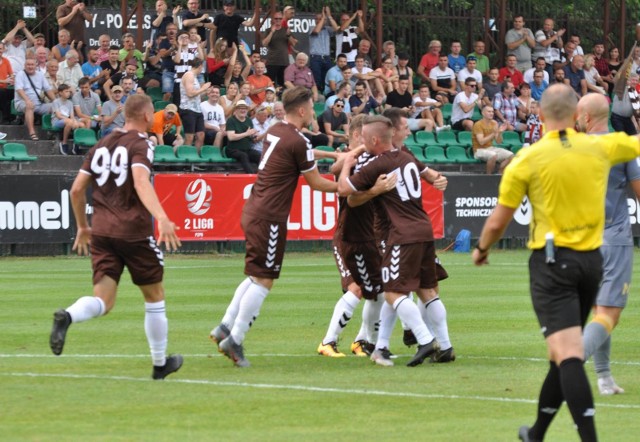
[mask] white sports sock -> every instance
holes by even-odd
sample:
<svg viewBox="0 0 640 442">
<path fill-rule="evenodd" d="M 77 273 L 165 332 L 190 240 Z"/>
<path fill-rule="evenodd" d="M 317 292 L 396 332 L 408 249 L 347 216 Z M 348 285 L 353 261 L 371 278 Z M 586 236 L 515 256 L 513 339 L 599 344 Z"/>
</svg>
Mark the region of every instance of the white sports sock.
<svg viewBox="0 0 640 442">
<path fill-rule="evenodd" d="M 422 319 L 418 306 L 406 296 L 402 296 L 394 301 L 393 308 L 395 309 L 398 316 L 413 332 L 419 345 L 426 345 L 434 339 L 423 320 Z"/>
<path fill-rule="evenodd" d="M 151 355 L 154 366 L 164 366 L 166 362 L 166 355 L 168 328 L 168 321 L 166 315 L 165 300 L 152 303 L 145 302 L 145 318 L 144 325 L 145 331 L 150 348 Z"/>
<path fill-rule="evenodd" d="M 70 314 L 73 323 L 81 322 L 104 315 L 106 311 L 106 308 L 104 302 L 101 298 L 93 296 L 85 296 L 80 298 L 72 305 L 65 310 Z"/>
<path fill-rule="evenodd" d="M 366 300 L 363 309 L 363 324 L 366 328 L 366 341 L 370 343 L 374 343 L 377 341 L 380 324 L 380 316 L 382 307 L 385 302 L 383 293 L 378 295 L 377 300 Z"/>
<path fill-rule="evenodd" d="M 401 325 L 404 331 L 410 330 L 410 328 L 400 317 Z M 411 292 L 407 297 L 413 302 L 415 302 L 415 299 L 414 292 Z"/>
<path fill-rule="evenodd" d="M 435 298 L 425 303 L 421 303 L 420 308 L 423 319 L 429 329 L 436 338 L 440 346 L 441 350 L 447 350 L 452 346 L 449 338 L 446 309 L 440 298 Z"/>
<path fill-rule="evenodd" d="M 380 315 L 380 326 L 375 348 L 378 349 L 389 348 L 389 342 L 397 317 L 396 311 L 393 308 L 388 302 L 382 300 L 382 304 Z"/>
<path fill-rule="evenodd" d="M 344 329 L 352 317 L 355 309 L 360 301 L 360 300 L 355 294 L 348 290 L 337 302 L 334 308 L 333 314 L 326 334 L 323 340 L 323 344 L 327 344 L 330 342 L 337 342 L 338 337 Z"/>
<path fill-rule="evenodd" d="M 238 314 L 241 299 L 252 282 L 250 278 L 248 277 L 240 283 L 236 289 L 233 297 L 222 319 L 221 323 L 225 325 L 230 330 L 233 326 L 235 321 Z"/>
<path fill-rule="evenodd" d="M 246 333 L 258 316 L 262 305 L 269 292 L 267 288 L 252 281 L 242 297 L 239 304 L 239 309 L 230 335 L 237 344 L 242 344 L 245 338 Z"/>
</svg>

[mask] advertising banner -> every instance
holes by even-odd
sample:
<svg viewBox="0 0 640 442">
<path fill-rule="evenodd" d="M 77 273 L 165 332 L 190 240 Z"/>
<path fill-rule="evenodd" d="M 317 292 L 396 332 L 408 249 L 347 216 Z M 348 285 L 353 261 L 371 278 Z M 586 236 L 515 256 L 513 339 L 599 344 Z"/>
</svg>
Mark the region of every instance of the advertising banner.
<svg viewBox="0 0 640 442">
<path fill-rule="evenodd" d="M 245 240 L 240 224 L 242 209 L 255 180 L 254 175 L 184 174 L 157 174 L 153 184 L 168 215 L 180 228 L 177 232 L 181 240 L 187 241 L 208 240 Z M 338 198 L 336 194 L 313 191 L 302 177 L 300 177 L 288 221 L 288 240 L 331 240 L 336 224 L 338 209 Z M 423 202 L 433 222 L 434 235 L 438 238 L 442 237 L 443 230 L 442 193 L 427 185 L 423 185 Z"/>
</svg>

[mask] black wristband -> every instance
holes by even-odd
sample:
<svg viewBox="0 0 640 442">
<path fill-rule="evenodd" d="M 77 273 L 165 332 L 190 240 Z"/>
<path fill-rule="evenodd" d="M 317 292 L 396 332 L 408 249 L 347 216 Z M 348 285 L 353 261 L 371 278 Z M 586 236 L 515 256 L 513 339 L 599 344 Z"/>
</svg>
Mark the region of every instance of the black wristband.
<svg viewBox="0 0 640 442">
<path fill-rule="evenodd" d="M 476 249 L 481 253 L 486 254 L 488 252 L 489 248 L 485 249 L 482 249 L 479 245 L 479 243 L 478 242 L 475 246 L 475 250 Z"/>
</svg>

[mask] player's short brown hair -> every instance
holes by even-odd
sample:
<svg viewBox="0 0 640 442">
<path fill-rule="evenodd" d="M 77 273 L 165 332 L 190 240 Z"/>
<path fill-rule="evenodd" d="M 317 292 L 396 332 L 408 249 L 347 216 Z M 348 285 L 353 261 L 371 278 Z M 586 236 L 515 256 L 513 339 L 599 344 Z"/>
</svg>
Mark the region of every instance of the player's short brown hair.
<svg viewBox="0 0 640 442">
<path fill-rule="evenodd" d="M 309 89 L 301 86 L 297 86 L 287 90 L 283 93 L 282 100 L 284 107 L 286 113 L 291 113 L 301 106 L 307 103 L 312 97 L 312 91 Z"/>
<path fill-rule="evenodd" d="M 145 111 L 145 107 L 149 106 L 153 106 L 150 96 L 139 94 L 133 94 L 127 98 L 126 102 L 124 107 L 125 119 L 140 120 Z"/>
</svg>

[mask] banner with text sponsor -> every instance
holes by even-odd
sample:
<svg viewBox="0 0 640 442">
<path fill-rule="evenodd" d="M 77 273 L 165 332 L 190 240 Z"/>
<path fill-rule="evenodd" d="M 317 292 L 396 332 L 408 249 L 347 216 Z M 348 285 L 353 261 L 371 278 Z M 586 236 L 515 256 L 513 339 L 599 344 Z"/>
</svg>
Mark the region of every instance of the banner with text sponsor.
<svg viewBox="0 0 640 442">
<path fill-rule="evenodd" d="M 59 243 L 71 243 L 75 230 L 75 223 L 70 202 L 69 191 L 73 182 L 73 177 L 69 176 L 39 175 L 3 175 L 0 190 L 0 242 L 6 244 Z"/>
<path fill-rule="evenodd" d="M 189 241 L 208 240 L 245 240 L 240 224 L 242 209 L 255 180 L 255 175 L 177 174 L 156 174 L 154 181 L 155 189 L 169 217 L 181 229 L 177 232 L 181 240 Z M 314 191 L 309 187 L 304 178 L 300 177 L 288 221 L 288 240 L 331 240 L 335 228 L 338 211 L 338 199 L 336 194 Z M 444 230 L 443 225 L 442 193 L 427 185 L 423 185 L 423 201 L 432 220 L 435 238 L 441 238 Z"/>
</svg>

